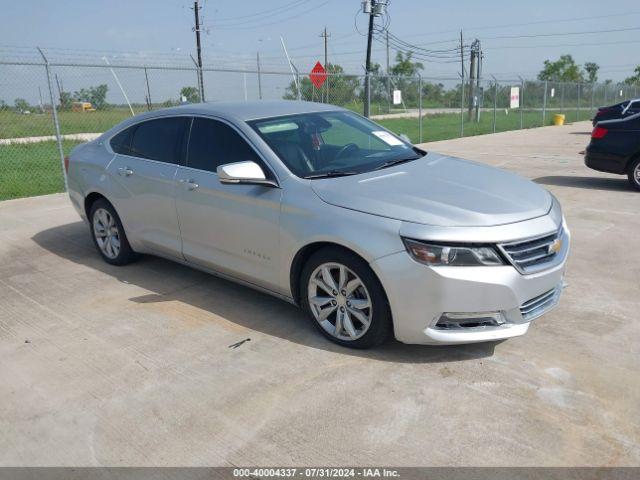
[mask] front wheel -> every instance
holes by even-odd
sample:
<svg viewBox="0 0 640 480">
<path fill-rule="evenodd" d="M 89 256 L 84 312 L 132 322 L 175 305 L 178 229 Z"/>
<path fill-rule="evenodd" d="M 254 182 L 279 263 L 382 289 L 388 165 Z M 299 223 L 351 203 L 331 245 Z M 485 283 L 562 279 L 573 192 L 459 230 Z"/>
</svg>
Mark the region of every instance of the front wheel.
<svg viewBox="0 0 640 480">
<path fill-rule="evenodd" d="M 369 348 L 380 344 L 388 339 L 392 331 L 391 313 L 385 293 L 379 281 L 366 262 L 349 252 L 336 248 L 326 248 L 315 253 L 306 264 L 302 272 L 300 289 L 303 307 L 310 315 L 314 323 L 327 338 L 341 345 L 354 348 Z"/>
<path fill-rule="evenodd" d="M 629 182 L 636 190 L 640 190 L 640 157 L 632 163 L 629 169 L 628 174 L 628 178 Z"/>
</svg>

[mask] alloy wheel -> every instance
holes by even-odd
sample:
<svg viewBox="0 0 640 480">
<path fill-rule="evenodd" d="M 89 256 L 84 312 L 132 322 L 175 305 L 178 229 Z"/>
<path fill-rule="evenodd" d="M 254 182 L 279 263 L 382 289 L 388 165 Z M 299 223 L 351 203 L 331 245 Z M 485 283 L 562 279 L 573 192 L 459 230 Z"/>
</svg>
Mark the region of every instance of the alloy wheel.
<svg viewBox="0 0 640 480">
<path fill-rule="evenodd" d="M 112 214 L 105 209 L 100 208 L 95 211 L 93 218 L 93 229 L 96 241 L 101 252 L 109 259 L 114 259 L 119 256 L 120 248 L 120 237 L 117 225 Z"/>
<path fill-rule="evenodd" d="M 328 334 L 342 341 L 352 341 L 362 337 L 370 327 L 373 313 L 371 298 L 363 281 L 351 270 L 339 263 L 324 263 L 317 267 L 310 276 L 307 290 L 310 309 L 315 319 Z"/>
<path fill-rule="evenodd" d="M 640 161 L 635 167 L 634 171 L 633 172 L 633 177 L 635 182 L 639 187 L 640 185 Z"/>
</svg>

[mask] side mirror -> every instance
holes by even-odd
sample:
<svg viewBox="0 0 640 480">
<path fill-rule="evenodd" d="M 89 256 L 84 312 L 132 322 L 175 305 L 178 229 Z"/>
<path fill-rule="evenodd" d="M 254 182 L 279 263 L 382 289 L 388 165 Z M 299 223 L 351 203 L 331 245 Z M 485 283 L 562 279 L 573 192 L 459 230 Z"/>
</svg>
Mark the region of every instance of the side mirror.
<svg viewBox="0 0 640 480">
<path fill-rule="evenodd" d="M 277 183 L 271 180 L 267 179 L 263 169 L 256 163 L 252 161 L 244 161 L 217 166 L 217 174 L 221 183 L 226 184 L 250 184 L 265 185 L 277 187 Z"/>
</svg>

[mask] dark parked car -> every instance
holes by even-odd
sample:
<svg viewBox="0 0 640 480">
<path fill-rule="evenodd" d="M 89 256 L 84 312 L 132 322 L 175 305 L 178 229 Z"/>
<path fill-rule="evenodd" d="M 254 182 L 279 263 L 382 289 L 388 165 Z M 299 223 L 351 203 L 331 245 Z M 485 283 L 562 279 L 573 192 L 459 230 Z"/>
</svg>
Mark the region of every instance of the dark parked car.
<svg viewBox="0 0 640 480">
<path fill-rule="evenodd" d="M 592 131 L 591 140 L 585 151 L 585 165 L 595 170 L 612 173 L 628 175 L 629 181 L 634 188 L 640 190 L 640 113 L 623 119 L 598 122 Z"/>
<path fill-rule="evenodd" d="M 607 120 L 611 120 L 625 118 L 640 113 L 640 98 L 629 100 L 613 105 L 604 107 L 599 107 L 592 121 L 593 126 L 595 127 L 597 123 Z"/>
</svg>

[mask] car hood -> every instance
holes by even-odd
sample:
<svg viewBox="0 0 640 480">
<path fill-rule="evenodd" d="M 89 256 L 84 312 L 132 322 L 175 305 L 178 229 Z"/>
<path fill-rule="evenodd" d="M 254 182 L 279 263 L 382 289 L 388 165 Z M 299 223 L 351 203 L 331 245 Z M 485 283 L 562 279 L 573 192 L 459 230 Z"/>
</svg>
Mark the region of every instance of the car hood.
<svg viewBox="0 0 640 480">
<path fill-rule="evenodd" d="M 552 207 L 552 197 L 547 191 L 536 184 L 515 174 L 482 164 L 430 152 L 421 159 L 376 171 L 350 176 L 311 180 L 311 187 L 324 202 L 340 207 L 414 223 L 443 226 L 490 226 L 518 222 L 545 215 Z"/>
</svg>

